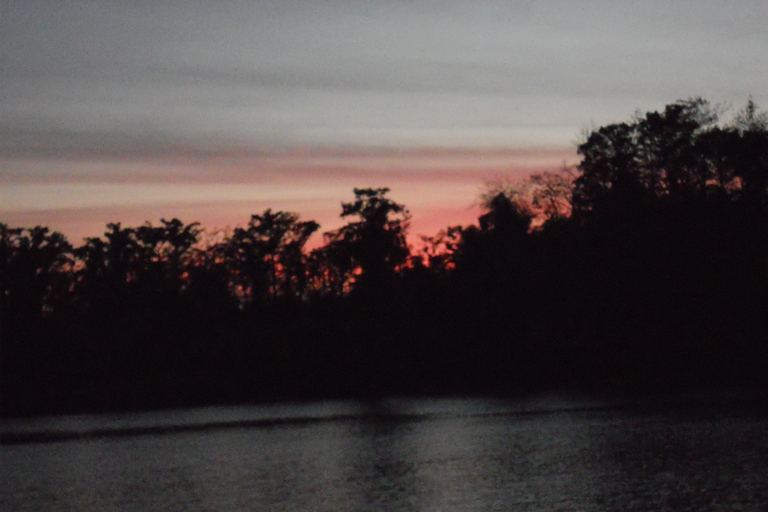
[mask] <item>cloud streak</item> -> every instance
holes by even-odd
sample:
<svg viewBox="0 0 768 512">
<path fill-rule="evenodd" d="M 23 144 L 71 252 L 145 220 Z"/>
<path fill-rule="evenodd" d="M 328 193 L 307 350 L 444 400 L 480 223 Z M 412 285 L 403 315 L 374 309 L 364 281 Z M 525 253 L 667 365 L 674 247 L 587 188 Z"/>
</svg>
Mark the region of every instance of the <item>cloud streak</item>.
<svg viewBox="0 0 768 512">
<path fill-rule="evenodd" d="M 0 157 L 0 184 L 15 185 L 92 183 L 96 184 L 117 183 L 252 183 L 280 182 L 287 186 L 292 180 L 344 181 L 392 178 L 398 180 L 436 178 L 450 180 L 476 180 L 492 175 L 510 172 L 527 173 L 560 167 L 577 161 L 576 149 L 569 147 L 463 149 L 429 148 L 396 149 L 338 148 L 243 148 L 231 150 L 207 150 L 199 148 L 175 146 L 125 145 L 126 141 L 118 138 L 111 147 L 103 139 L 89 148 L 69 147 L 64 143 L 44 158 L 32 148 L 19 148 L 9 156 Z M 60 142 L 67 138 L 57 137 Z"/>
<path fill-rule="evenodd" d="M 480 2 L 469 6 L 459 2 L 360 3 L 346 2 L 243 2 L 127 3 L 108 0 L 96 3 L 40 1 L 33 9 L 25 2 L 9 1 L 0 25 L 0 36 L 5 52 L 0 126 L 6 131 L 69 131 L 118 133 L 128 137 L 158 137 L 181 143 L 200 138 L 215 139 L 219 144 L 253 141 L 270 144 L 465 145 L 499 144 L 508 139 L 511 145 L 565 143 L 584 123 L 614 120 L 637 108 L 654 108 L 681 97 L 695 95 L 741 103 L 752 93 L 759 103 L 768 72 L 766 24 L 768 15 L 760 2 L 744 1 L 726 5 L 719 2 L 619 4 L 599 1 L 579 4 L 556 2 Z"/>
</svg>

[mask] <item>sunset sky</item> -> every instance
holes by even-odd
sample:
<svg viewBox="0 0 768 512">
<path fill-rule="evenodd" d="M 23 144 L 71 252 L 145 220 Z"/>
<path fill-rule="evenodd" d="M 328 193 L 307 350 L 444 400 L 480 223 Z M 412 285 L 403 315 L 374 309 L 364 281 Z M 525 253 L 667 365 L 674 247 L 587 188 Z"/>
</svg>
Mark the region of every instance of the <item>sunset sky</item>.
<svg viewBox="0 0 768 512">
<path fill-rule="evenodd" d="M 101 236 L 106 222 L 121 221 L 127 226 L 174 217 L 213 228 L 243 224 L 266 208 L 294 211 L 330 230 L 340 225 L 340 202 L 352 199 L 352 187 L 391 187 L 391 198 L 407 205 L 413 214 L 413 233 L 431 234 L 450 224 L 470 224 L 478 213 L 473 204 L 485 181 L 556 168 L 578 161 L 574 145 L 585 128 L 628 119 L 637 110 L 656 110 L 675 100 L 698 96 L 740 109 L 751 96 L 759 106 L 768 107 L 768 9 L 764 1 L 476 1 L 298 1 L 0 0 L 0 221 L 15 226 L 45 225 L 65 233 L 76 246 L 84 236 Z"/>
</svg>

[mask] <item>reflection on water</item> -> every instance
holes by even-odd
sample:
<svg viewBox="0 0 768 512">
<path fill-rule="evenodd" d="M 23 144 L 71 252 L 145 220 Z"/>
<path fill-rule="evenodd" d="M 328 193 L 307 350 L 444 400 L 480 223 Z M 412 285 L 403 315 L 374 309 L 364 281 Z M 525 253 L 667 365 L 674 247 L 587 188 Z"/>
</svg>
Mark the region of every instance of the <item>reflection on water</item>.
<svg viewBox="0 0 768 512">
<path fill-rule="evenodd" d="M 95 511 L 218 510 L 382 510 L 423 511 L 496 510 L 762 510 L 768 502 L 768 428 L 763 418 L 743 415 L 726 416 L 636 413 L 611 410 L 563 410 L 521 415 L 521 406 L 499 402 L 445 400 L 395 403 L 383 409 L 343 403 L 265 408 L 231 408 L 179 411 L 129 417 L 85 417 L 1 423 L 0 434 L 11 430 L 44 431 L 78 428 L 82 432 L 161 424 L 210 425 L 213 420 L 228 421 L 237 427 L 87 438 L 56 442 L 0 445 L 0 510 L 91 510 Z M 263 421 L 269 419 L 302 418 L 314 421 Z"/>
</svg>

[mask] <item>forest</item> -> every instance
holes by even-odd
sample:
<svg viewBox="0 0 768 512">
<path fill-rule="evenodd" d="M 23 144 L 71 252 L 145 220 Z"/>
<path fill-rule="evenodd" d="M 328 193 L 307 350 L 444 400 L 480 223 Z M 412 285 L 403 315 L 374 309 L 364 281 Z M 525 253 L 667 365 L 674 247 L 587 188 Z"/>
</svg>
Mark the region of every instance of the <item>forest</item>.
<svg viewBox="0 0 768 512">
<path fill-rule="evenodd" d="M 571 389 L 585 393 L 658 393 L 719 389 L 760 390 L 768 384 L 768 119 L 751 100 L 725 123 L 720 109 L 696 97 L 586 132 L 577 147 L 581 161 L 575 169 L 535 174 L 522 181 L 488 184 L 481 199 L 485 209 L 474 226 L 450 226 L 409 246 L 409 212 L 382 188 L 358 188 L 340 210 L 346 225 L 322 235 L 322 245 L 309 249 L 307 240 L 322 227 L 291 212 L 266 210 L 228 232 L 208 232 L 198 224 L 173 219 L 131 227 L 111 222 L 102 237 L 89 238 L 76 248 L 61 234 L 42 226 L 23 228 L 0 224 L 0 416 L 335 398 L 373 399 L 395 395 L 424 396 L 457 395 L 508 396 Z"/>
</svg>

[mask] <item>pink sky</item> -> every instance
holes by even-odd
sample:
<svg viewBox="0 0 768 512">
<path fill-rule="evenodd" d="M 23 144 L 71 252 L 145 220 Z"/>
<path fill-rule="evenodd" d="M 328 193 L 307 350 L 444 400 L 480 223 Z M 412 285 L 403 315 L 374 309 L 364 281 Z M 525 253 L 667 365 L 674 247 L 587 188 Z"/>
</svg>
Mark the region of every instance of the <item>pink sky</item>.
<svg viewBox="0 0 768 512">
<path fill-rule="evenodd" d="M 524 177 L 533 172 L 558 169 L 566 162 L 572 163 L 576 157 L 574 148 L 539 148 L 526 150 L 496 149 L 449 150 L 443 149 L 357 150 L 305 149 L 251 152 L 240 151 L 209 153 L 174 151 L 148 157 L 103 155 L 69 155 L 59 158 L 7 158 L 0 162 L 4 170 L 0 182 L 3 188 L 0 210 L 2 221 L 12 226 L 44 225 L 63 233 L 77 246 L 85 236 L 101 236 L 108 221 L 130 226 L 176 217 L 185 222 L 201 222 L 208 230 L 246 224 L 251 215 L 269 208 L 297 212 L 306 220 L 316 220 L 326 232 L 346 222 L 339 217 L 341 202 L 352 200 L 354 187 L 389 187 L 392 199 L 408 207 L 413 217 L 411 232 L 413 243 L 418 235 L 432 235 L 448 225 L 474 223 L 480 213 L 475 201 L 485 182 L 501 177 Z"/>
<path fill-rule="evenodd" d="M 0 8 L 1 77 L 0 82 L 0 221 L 15 226 L 45 225 L 63 232 L 76 245 L 86 236 L 102 236 L 107 222 L 135 225 L 170 217 L 214 227 L 243 224 L 266 208 L 294 211 L 330 230 L 340 226 L 340 202 L 352 200 L 354 187 L 390 187 L 392 199 L 406 205 L 413 215 L 411 235 L 432 235 L 447 225 L 475 222 L 479 211 L 473 205 L 485 181 L 558 168 L 577 159 L 574 144 L 589 128 L 624 121 L 636 111 L 657 110 L 679 99 L 699 96 L 738 110 L 751 96 L 759 106 L 768 105 L 767 9 L 763 0 L 680 2 L 570 2 L 490 1 L 472 2 L 417 0 L 402 2 L 188 0 L 184 2 L 5 0 Z"/>
</svg>

